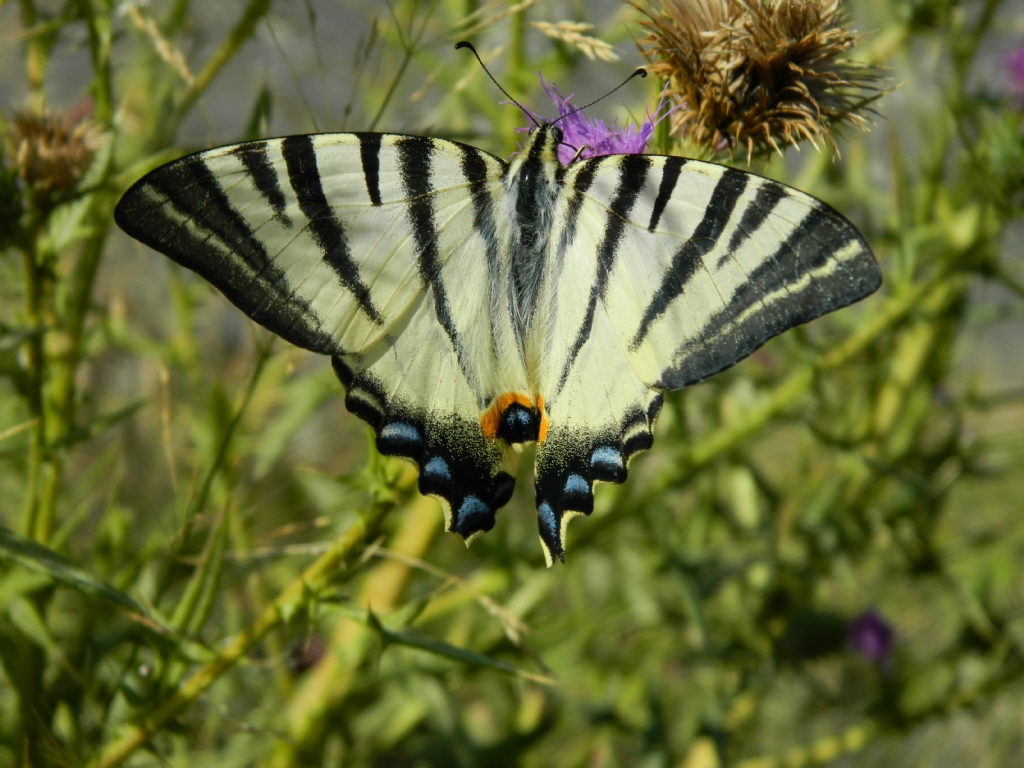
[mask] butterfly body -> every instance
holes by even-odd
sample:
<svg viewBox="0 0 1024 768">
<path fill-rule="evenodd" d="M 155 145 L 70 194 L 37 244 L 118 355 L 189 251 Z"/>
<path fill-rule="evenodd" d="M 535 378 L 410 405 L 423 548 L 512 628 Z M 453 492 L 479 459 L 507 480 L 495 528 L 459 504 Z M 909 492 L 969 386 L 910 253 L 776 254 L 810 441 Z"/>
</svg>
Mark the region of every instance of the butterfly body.
<svg viewBox="0 0 1024 768">
<path fill-rule="evenodd" d="M 572 514 L 592 511 L 594 482 L 624 482 L 629 458 L 649 446 L 663 391 L 689 385 L 737 362 L 775 334 L 863 297 L 879 286 L 878 269 L 866 243 L 846 220 L 819 201 L 775 182 L 733 168 L 672 157 L 614 154 L 561 166 L 558 125 L 538 125 L 510 164 L 463 143 L 385 134 L 328 134 L 251 142 L 192 155 L 153 171 L 130 188 L 114 214 L 123 230 L 206 278 L 253 319 L 296 345 L 330 357 L 345 388 L 347 408 L 373 427 L 380 452 L 407 458 L 418 464 L 420 490 L 443 500 L 447 529 L 469 538 L 494 526 L 495 512 L 512 497 L 516 447 L 537 442 L 535 490 L 541 539 L 549 562 L 563 556 L 564 526 Z"/>
</svg>

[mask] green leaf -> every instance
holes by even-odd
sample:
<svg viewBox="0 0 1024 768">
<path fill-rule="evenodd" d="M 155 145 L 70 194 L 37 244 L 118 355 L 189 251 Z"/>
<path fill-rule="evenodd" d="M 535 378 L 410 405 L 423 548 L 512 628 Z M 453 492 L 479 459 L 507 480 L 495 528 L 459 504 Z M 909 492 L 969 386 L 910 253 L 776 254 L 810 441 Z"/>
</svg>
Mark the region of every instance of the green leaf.
<svg viewBox="0 0 1024 768">
<path fill-rule="evenodd" d="M 67 448 L 81 442 L 85 442 L 94 438 L 108 429 L 129 418 L 149 402 L 148 398 L 143 398 L 111 413 L 102 415 L 84 424 L 75 425 L 59 438 L 55 447 Z"/>
<path fill-rule="evenodd" d="M 265 82 L 259 92 L 253 106 L 242 140 L 247 141 L 258 139 L 267 136 L 272 106 L 272 93 Z"/>
<path fill-rule="evenodd" d="M 45 332 L 45 329 L 41 327 L 31 328 L 23 328 L 13 329 L 0 325 L 0 354 L 17 350 L 26 341 L 34 337 L 39 336 Z"/>
<path fill-rule="evenodd" d="M 110 183 L 116 190 L 123 190 L 151 171 L 182 156 L 185 152 L 175 147 L 170 147 L 158 151 L 138 161 L 111 179 Z"/>
<path fill-rule="evenodd" d="M 395 632 L 384 627 L 372 612 L 367 612 L 363 619 L 365 623 L 377 632 L 380 636 L 385 648 L 391 644 L 414 648 L 470 666 L 488 669 L 512 676 L 547 685 L 555 685 L 556 681 L 552 678 L 532 673 L 515 666 L 466 649 L 460 648 L 413 631 Z"/>
<path fill-rule="evenodd" d="M 55 208 L 48 218 L 46 231 L 40 245 L 40 251 L 56 257 L 73 245 L 95 234 L 97 230 L 95 226 L 90 220 L 89 214 L 92 208 L 91 196 L 81 196 Z"/>
<path fill-rule="evenodd" d="M 56 581 L 71 587 L 82 593 L 103 598 L 135 612 L 145 615 L 144 610 L 130 597 L 99 580 L 47 547 L 24 537 L 7 527 L 0 525 L 0 557 L 6 558 L 31 570 L 48 575 Z"/>
<path fill-rule="evenodd" d="M 325 399 L 336 394 L 332 385 L 333 378 L 329 369 L 324 369 L 296 379 L 287 384 L 282 395 L 283 406 L 266 428 L 262 432 L 256 453 L 253 474 L 258 479 L 263 477 L 266 473 L 283 455 L 296 432 L 308 422 L 309 418 Z"/>
<path fill-rule="evenodd" d="M 221 576 L 228 530 L 226 509 L 218 518 L 213 529 L 210 533 L 199 564 L 177 605 L 170 621 L 171 626 L 189 633 L 195 633 L 199 631 L 208 616 Z"/>
<path fill-rule="evenodd" d="M 151 616 L 133 599 L 76 566 L 52 550 L 5 527 L 0 524 L 0 556 L 21 565 L 34 573 L 43 575 L 87 595 L 106 599 L 130 611 L 129 618 L 155 638 L 174 647 L 184 659 L 205 664 L 215 655 L 209 648 L 172 630 Z M 15 571 L 0 582 L 0 607 L 25 599 L 20 596 L 30 589 L 41 585 L 38 581 L 22 576 L 15 576 Z M 23 633 L 33 632 L 30 637 L 40 643 L 44 643 L 41 635 L 32 628 L 36 626 L 21 605 L 8 611 L 15 610 L 12 620 Z"/>
<path fill-rule="evenodd" d="M 6 608 L 7 617 L 20 633 L 42 648 L 49 654 L 57 655 L 59 651 L 42 618 L 31 601 L 24 597 L 18 596 L 8 601 Z"/>
<path fill-rule="evenodd" d="M 4 607 L 11 599 L 34 592 L 52 583 L 52 579 L 45 574 L 21 568 L 14 568 L 4 575 L 0 582 L 0 610 Z"/>
</svg>

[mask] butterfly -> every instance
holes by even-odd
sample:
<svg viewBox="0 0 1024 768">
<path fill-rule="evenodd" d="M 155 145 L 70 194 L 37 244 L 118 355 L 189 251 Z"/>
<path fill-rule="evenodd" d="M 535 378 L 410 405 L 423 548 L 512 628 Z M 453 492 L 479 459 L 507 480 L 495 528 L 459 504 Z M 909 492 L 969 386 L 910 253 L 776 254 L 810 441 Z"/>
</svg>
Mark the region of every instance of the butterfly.
<svg viewBox="0 0 1024 768">
<path fill-rule="evenodd" d="M 687 387 L 731 366 L 779 333 L 863 298 L 880 286 L 879 270 L 867 242 L 845 218 L 821 201 L 774 181 L 735 168 L 678 157 L 635 154 L 601 156 L 561 165 L 557 155 L 564 136 L 556 121 L 535 126 L 510 163 L 463 143 L 427 137 L 373 133 L 317 134 L 247 142 L 189 155 L 150 172 L 124 193 L 114 217 L 123 231 L 205 278 L 254 321 L 299 347 L 331 357 L 348 410 L 372 426 L 379 452 L 416 462 L 419 490 L 442 501 L 447 529 L 469 539 L 494 527 L 496 511 L 513 496 L 515 455 L 525 443 L 536 443 L 535 492 L 540 537 L 548 564 L 564 557 L 565 526 L 572 516 L 593 511 L 595 482 L 623 483 L 630 457 L 652 446 L 652 430 L 666 391 Z"/>
</svg>

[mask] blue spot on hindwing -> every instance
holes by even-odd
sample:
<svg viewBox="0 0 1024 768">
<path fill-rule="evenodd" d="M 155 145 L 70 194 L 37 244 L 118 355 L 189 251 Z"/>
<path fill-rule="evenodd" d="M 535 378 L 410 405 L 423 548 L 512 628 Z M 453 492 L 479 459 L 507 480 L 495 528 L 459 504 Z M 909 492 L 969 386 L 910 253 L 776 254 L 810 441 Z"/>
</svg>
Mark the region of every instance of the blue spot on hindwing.
<svg viewBox="0 0 1024 768">
<path fill-rule="evenodd" d="M 424 475 L 429 475 L 442 478 L 451 481 L 451 476 L 448 464 L 442 457 L 434 456 L 427 462 L 422 471 Z"/>
<path fill-rule="evenodd" d="M 602 446 L 595 449 L 591 457 L 591 466 L 599 466 L 597 465 L 622 467 L 623 464 L 621 454 L 614 448 L 607 446 Z"/>
<path fill-rule="evenodd" d="M 572 474 L 566 480 L 564 490 L 566 494 L 577 495 L 585 495 L 590 493 L 589 484 L 585 478 L 577 474 Z"/>
<path fill-rule="evenodd" d="M 404 422 L 394 422 L 384 425 L 379 434 L 377 440 L 379 450 L 386 455 L 392 455 L 413 456 L 422 446 L 423 439 L 421 433 L 416 427 Z"/>
<path fill-rule="evenodd" d="M 549 540 L 557 542 L 560 533 L 557 520 L 553 511 L 547 502 L 543 502 L 537 506 L 538 519 L 543 531 L 547 532 Z"/>
<path fill-rule="evenodd" d="M 491 507 L 473 495 L 466 497 L 458 509 L 455 527 L 461 532 L 470 533 L 480 530 L 489 530 L 493 525 L 494 516 Z"/>
<path fill-rule="evenodd" d="M 609 482 L 622 483 L 626 477 L 626 470 L 622 455 L 617 449 L 609 446 L 600 446 L 593 451 L 590 461 L 594 479 Z"/>
</svg>

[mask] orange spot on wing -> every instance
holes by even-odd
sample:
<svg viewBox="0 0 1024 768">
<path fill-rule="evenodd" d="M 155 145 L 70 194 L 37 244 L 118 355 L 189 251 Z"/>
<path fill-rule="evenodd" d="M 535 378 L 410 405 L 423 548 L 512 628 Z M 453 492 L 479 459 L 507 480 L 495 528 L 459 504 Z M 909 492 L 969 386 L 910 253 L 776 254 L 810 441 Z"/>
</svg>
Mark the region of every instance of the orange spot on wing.
<svg viewBox="0 0 1024 768">
<path fill-rule="evenodd" d="M 540 421 L 538 437 L 538 444 L 542 444 L 545 440 L 548 427 L 548 418 L 544 406 L 544 401 L 543 396 L 538 394 L 537 399 L 537 409 L 540 414 Z"/>
<path fill-rule="evenodd" d="M 485 438 L 494 439 L 497 435 L 501 415 L 506 408 L 513 403 L 517 403 L 528 409 L 532 409 L 533 405 L 527 396 L 517 393 L 510 392 L 497 396 L 489 408 L 483 412 L 480 419 L 481 427 Z"/>
</svg>

